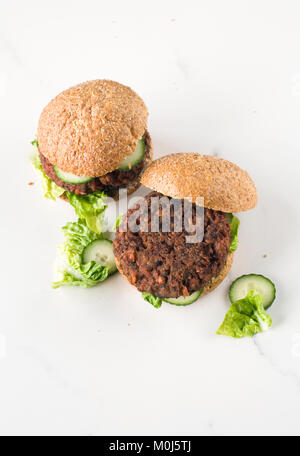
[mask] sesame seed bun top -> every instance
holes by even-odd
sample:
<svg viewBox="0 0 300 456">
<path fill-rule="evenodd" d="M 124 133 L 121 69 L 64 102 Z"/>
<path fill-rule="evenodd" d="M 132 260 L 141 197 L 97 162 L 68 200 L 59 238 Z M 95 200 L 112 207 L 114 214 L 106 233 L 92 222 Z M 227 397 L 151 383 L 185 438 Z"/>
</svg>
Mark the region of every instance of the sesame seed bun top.
<svg viewBox="0 0 300 456">
<path fill-rule="evenodd" d="M 208 208 L 225 212 L 239 212 L 248 210 L 256 206 L 257 202 L 257 194 L 255 185 L 248 173 L 230 161 L 210 156 L 193 153 L 179 153 L 165 156 L 153 162 L 144 173 L 141 180 L 142 184 L 169 197 L 182 199 L 187 198 L 195 202 L 198 196 L 204 198 L 204 206 Z"/>
<path fill-rule="evenodd" d="M 96 80 L 79 84 L 61 93 L 48 104 L 43 110 L 39 120 L 37 135 L 40 151 L 53 165 L 57 165 L 62 171 L 92 177 L 101 176 L 118 168 L 123 160 L 135 150 L 138 139 L 143 136 L 146 129 L 148 113 L 143 100 L 130 88 L 116 82 L 107 80 Z"/>
</svg>

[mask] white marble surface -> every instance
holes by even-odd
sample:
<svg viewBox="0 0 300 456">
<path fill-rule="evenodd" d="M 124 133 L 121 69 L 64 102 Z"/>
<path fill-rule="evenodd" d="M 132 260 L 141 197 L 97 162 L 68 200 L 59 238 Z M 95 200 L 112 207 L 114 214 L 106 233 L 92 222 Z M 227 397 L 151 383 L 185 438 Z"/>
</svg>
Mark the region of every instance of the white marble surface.
<svg viewBox="0 0 300 456">
<path fill-rule="evenodd" d="M 298 1 L 113 1 L 30 1 L 2 0 L 0 4 L 0 78 L 1 214 L 0 377 L 0 434 L 161 434 L 181 435 L 248 434 L 299 434 L 300 379 L 299 225 L 300 81 L 299 24 L 300 6 Z M 63 239 L 59 228 L 74 217 L 72 209 L 62 202 L 54 203 L 43 199 L 38 182 L 27 160 L 41 108 L 58 92 L 78 82 L 101 77 L 114 79 L 132 86 L 145 100 L 150 112 L 149 126 L 157 157 L 172 152 L 195 151 L 227 158 L 247 169 L 257 184 L 260 202 L 255 210 L 241 215 L 240 245 L 229 277 L 214 293 L 190 307 L 178 308 L 166 305 L 158 311 L 144 303 L 137 292 L 116 275 L 102 285 L 89 290 L 66 288 L 53 291 L 49 286 L 57 244 Z M 277 286 L 277 299 L 270 311 L 274 323 L 270 331 L 249 340 L 236 340 L 214 335 L 228 307 L 227 287 L 236 276 L 250 272 L 262 273 L 272 278 Z"/>
</svg>

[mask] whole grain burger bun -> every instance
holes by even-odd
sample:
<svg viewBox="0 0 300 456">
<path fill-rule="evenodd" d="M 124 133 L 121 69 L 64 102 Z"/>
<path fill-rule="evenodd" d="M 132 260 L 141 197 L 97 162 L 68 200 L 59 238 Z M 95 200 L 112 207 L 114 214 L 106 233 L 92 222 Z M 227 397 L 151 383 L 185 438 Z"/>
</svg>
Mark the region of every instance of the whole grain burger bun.
<svg viewBox="0 0 300 456">
<path fill-rule="evenodd" d="M 207 285 L 204 288 L 203 292 L 200 296 L 200 298 L 206 295 L 218 287 L 225 278 L 231 268 L 233 261 L 233 257 L 234 257 L 233 253 L 232 253 L 228 255 L 226 262 L 222 270 L 219 275 L 209 281 Z M 129 281 L 127 276 L 122 272 L 121 266 L 117 258 L 115 256 L 116 266 L 120 273 L 127 282 L 134 287 Z"/>
<path fill-rule="evenodd" d="M 95 80 L 79 84 L 59 94 L 43 109 L 39 121 L 37 135 L 39 150 L 52 164 L 58 166 L 62 171 L 81 176 L 95 177 L 102 176 L 118 168 L 123 160 L 135 150 L 138 139 L 142 137 L 146 129 L 148 113 L 144 102 L 131 88 L 110 80 Z"/>
<path fill-rule="evenodd" d="M 240 168 L 235 164 L 229 161 L 211 156 L 203 155 L 196 153 L 178 153 L 165 156 L 153 162 L 144 173 L 141 179 L 142 184 L 169 197 L 181 199 L 187 198 L 192 201 L 196 201 L 197 197 L 203 197 L 205 207 L 215 210 L 219 210 L 223 212 L 237 212 L 246 211 L 255 207 L 257 203 L 257 194 L 255 185 L 248 173 Z"/>
</svg>

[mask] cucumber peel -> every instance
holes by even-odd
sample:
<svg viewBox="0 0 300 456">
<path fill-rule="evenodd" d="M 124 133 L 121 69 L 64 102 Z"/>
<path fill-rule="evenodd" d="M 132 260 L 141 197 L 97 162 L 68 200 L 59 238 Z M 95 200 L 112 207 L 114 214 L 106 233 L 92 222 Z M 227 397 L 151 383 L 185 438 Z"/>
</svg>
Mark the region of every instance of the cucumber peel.
<svg viewBox="0 0 300 456">
<path fill-rule="evenodd" d="M 105 239 L 97 239 L 88 244 L 85 248 L 82 253 L 82 260 L 84 265 L 93 261 L 99 264 L 104 267 L 109 267 L 109 274 L 111 274 L 117 270 L 114 256 L 113 251 L 113 244 L 111 240 Z"/>
<path fill-rule="evenodd" d="M 232 303 L 241 299 L 245 298 L 250 290 L 254 290 L 262 297 L 263 305 L 265 310 L 269 308 L 275 300 L 276 294 L 276 289 L 274 283 L 269 279 L 262 275 L 252 273 L 250 274 L 244 275 L 236 279 L 231 285 L 229 291 L 229 298 Z"/>
<path fill-rule="evenodd" d="M 85 183 L 90 182 L 93 178 L 94 177 L 81 176 L 77 176 L 71 173 L 65 172 L 61 170 L 55 165 L 54 168 L 55 173 L 60 180 L 67 183 L 76 185 Z"/>
<path fill-rule="evenodd" d="M 202 289 L 203 290 L 193 292 L 191 295 L 184 297 L 186 296 L 182 296 L 177 298 L 164 298 L 163 300 L 168 303 L 171 304 L 179 306 L 184 306 L 189 305 L 193 303 L 197 300 L 198 300 L 204 290 Z"/>
</svg>

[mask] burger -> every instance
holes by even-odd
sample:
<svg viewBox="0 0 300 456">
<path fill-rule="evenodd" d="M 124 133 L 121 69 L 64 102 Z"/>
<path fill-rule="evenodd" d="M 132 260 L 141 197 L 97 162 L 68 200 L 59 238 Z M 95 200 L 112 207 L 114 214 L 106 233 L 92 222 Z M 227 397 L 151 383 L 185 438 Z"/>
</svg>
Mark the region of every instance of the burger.
<svg viewBox="0 0 300 456">
<path fill-rule="evenodd" d="M 45 196 L 54 199 L 59 196 L 70 201 L 81 216 L 84 211 L 97 212 L 97 206 L 103 208 L 98 199 L 103 199 L 105 195 L 118 198 L 119 188 L 126 188 L 129 194 L 140 186 L 140 176 L 152 160 L 152 144 L 147 128 L 148 111 L 143 101 L 131 88 L 110 80 L 95 80 L 79 84 L 59 94 L 43 109 L 38 123 L 37 138 L 33 143 L 35 149 L 34 164 L 43 179 Z"/>
<path fill-rule="evenodd" d="M 163 301 L 178 305 L 190 304 L 215 289 L 227 275 L 233 262 L 233 252 L 237 249 L 239 220 L 231 213 L 251 210 L 257 203 L 257 194 L 255 186 L 248 173 L 229 161 L 215 157 L 193 153 L 180 153 L 166 156 L 153 162 L 144 173 L 140 183 L 151 189 L 150 193 L 126 213 L 117 229 L 114 244 L 114 253 L 117 267 L 126 280 L 143 294 L 144 299 L 156 307 L 160 307 Z M 164 230 L 163 215 L 169 201 L 169 230 Z M 202 236 L 190 243 L 190 235 L 195 235 L 200 225 Z M 177 229 L 181 224 L 182 230 Z"/>
</svg>

